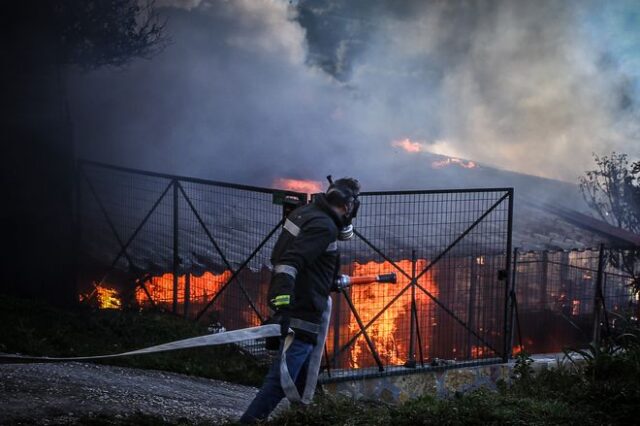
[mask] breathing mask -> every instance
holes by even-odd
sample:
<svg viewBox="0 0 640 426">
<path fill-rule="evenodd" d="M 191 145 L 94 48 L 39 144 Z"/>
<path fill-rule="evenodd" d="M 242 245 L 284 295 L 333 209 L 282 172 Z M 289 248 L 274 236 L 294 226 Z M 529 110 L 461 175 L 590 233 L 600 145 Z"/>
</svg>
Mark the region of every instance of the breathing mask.
<svg viewBox="0 0 640 426">
<path fill-rule="evenodd" d="M 358 197 L 360 191 L 352 185 L 347 184 L 347 180 L 343 179 L 338 179 L 334 183 L 330 174 L 327 178 L 330 185 L 326 193 L 326 197 L 329 203 L 336 206 L 341 206 L 345 208 L 345 212 L 342 216 L 342 227 L 340 230 L 338 238 L 341 242 L 351 239 L 354 235 L 354 228 L 352 222 L 357 216 L 360 204 Z"/>
</svg>

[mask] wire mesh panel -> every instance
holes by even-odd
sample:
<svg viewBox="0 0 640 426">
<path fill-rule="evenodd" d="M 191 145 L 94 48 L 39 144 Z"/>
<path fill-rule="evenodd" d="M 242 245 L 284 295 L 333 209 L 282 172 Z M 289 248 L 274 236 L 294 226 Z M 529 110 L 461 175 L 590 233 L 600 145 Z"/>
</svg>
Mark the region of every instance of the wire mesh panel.
<svg viewBox="0 0 640 426">
<path fill-rule="evenodd" d="M 638 294 L 634 294 L 632 288 L 634 280 L 632 277 L 618 272 L 605 272 L 603 283 L 603 296 L 607 312 L 627 317 L 638 316 Z M 613 324 L 615 321 L 615 317 L 610 319 Z"/>
<path fill-rule="evenodd" d="M 611 324 L 615 326 L 618 321 L 620 316 L 627 318 L 635 318 L 636 322 L 640 314 L 640 295 L 635 289 L 640 288 L 639 282 L 640 276 L 637 266 L 640 259 L 640 249 L 616 248 L 611 248 L 606 251 L 608 261 L 606 270 L 603 275 L 603 297 L 605 306 L 607 312 L 613 315 L 609 320 Z"/>
<path fill-rule="evenodd" d="M 83 297 L 108 308 L 105 302 L 117 299 L 118 303 L 111 307 L 128 306 L 162 309 L 207 322 L 214 331 L 243 328 L 260 324 L 267 315 L 266 290 L 270 277 L 269 257 L 282 223 L 285 205 L 306 203 L 306 194 L 206 181 L 142 172 L 84 162 L 80 168 L 79 190 L 81 263 L 80 284 Z M 259 345 L 248 349 L 262 350 Z"/>
<path fill-rule="evenodd" d="M 361 196 L 361 207 L 356 223 L 356 238 L 342 245 L 342 273 L 355 276 L 396 272 L 398 281 L 394 284 L 375 284 L 351 287 L 344 295 L 335 295 L 333 321 L 328 340 L 328 367 L 332 378 L 365 374 L 370 370 L 389 371 L 431 365 L 454 365 L 462 362 L 502 358 L 504 354 L 506 285 L 506 275 L 510 238 L 510 205 L 512 192 L 508 189 L 490 190 L 363 193 Z"/>
<path fill-rule="evenodd" d="M 159 274 L 170 269 L 172 233 L 170 225 L 172 212 L 171 199 L 166 196 L 170 192 L 172 181 L 167 178 L 138 175 L 97 167 L 81 167 L 78 180 L 80 237 L 80 263 L 81 269 L 79 285 L 84 297 L 105 304 L 104 295 L 112 293 L 117 287 L 121 303 L 129 304 L 134 297 L 133 281 L 143 273 Z"/>
<path fill-rule="evenodd" d="M 575 251 L 547 251 L 519 253 L 516 258 L 514 277 L 518 307 L 518 324 L 516 330 L 516 343 L 521 339 L 524 349 L 529 353 L 553 353 L 572 348 L 583 348 L 593 341 L 598 302 L 598 275 L 601 254 L 598 249 Z M 611 267 L 605 259 L 602 268 L 602 295 L 606 309 L 603 320 L 614 325 L 615 317 L 606 314 L 625 314 L 637 308 L 637 299 L 633 294 L 631 277 Z"/>
</svg>

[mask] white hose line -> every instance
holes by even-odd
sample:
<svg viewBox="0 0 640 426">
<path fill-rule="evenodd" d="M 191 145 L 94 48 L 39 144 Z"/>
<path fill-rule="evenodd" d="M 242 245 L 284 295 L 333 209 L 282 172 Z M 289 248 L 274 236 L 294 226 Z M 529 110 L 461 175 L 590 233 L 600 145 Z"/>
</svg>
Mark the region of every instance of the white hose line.
<svg viewBox="0 0 640 426">
<path fill-rule="evenodd" d="M 273 337 L 281 335 L 281 328 L 279 324 L 269 324 L 265 325 L 224 332 L 180 340 L 127 352 L 105 355 L 70 357 L 58 357 L 32 356 L 0 353 L 0 359 L 7 360 L 15 360 L 46 361 L 50 362 L 59 361 L 79 361 L 105 359 L 170 351 L 191 348 L 226 344 L 261 338 Z M 289 330 L 290 334 L 294 332 Z"/>
</svg>

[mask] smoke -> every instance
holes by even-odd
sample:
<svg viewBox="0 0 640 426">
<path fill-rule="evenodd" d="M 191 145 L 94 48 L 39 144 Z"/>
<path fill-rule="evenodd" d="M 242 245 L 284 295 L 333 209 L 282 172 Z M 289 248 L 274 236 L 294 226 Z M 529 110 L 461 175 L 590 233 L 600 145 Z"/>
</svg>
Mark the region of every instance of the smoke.
<svg viewBox="0 0 640 426">
<path fill-rule="evenodd" d="M 276 177 L 320 179 L 327 174 L 357 176 L 377 188 L 397 185 L 421 187 L 446 170 L 431 170 L 432 158 L 421 152 L 415 156 L 398 150 L 391 142 L 409 139 L 432 152 L 450 155 L 495 167 L 574 182 L 592 163 L 592 153 L 602 154 L 615 150 L 638 157 L 636 60 L 629 50 L 635 40 L 621 22 L 635 6 L 630 2 L 609 7 L 598 2 L 520 1 L 509 0 L 377 1 L 191 0 L 164 0 L 158 4 L 167 18 L 172 45 L 152 60 L 139 60 L 122 70 L 105 69 L 86 75 L 75 74 L 71 82 L 73 115 L 77 141 L 83 156 L 135 167 L 249 183 L 268 184 Z"/>
<path fill-rule="evenodd" d="M 572 181 L 592 165 L 592 153 L 604 153 L 616 150 L 638 157 L 637 96 L 633 66 L 627 65 L 613 49 L 612 41 L 624 31 L 620 23 L 633 7 L 633 3 L 608 7 L 594 2 L 510 1 L 408 1 L 399 9 L 393 1 L 379 2 L 374 14 L 356 2 L 332 2 L 312 18 L 305 14 L 312 35 L 319 32 L 316 28 L 334 24 L 345 39 L 330 45 L 319 43 L 310 45 L 310 57 L 315 64 L 333 75 L 370 98 L 369 107 L 354 113 L 370 134 L 392 134 L 426 142 L 433 152 L 459 156 L 501 168 Z M 348 59 L 339 54 L 343 45 L 359 47 Z M 639 38 L 637 30 L 630 29 L 635 39 L 624 39 L 627 47 Z M 308 1 L 309 9 L 316 2 Z M 379 12 L 386 6 L 388 13 Z"/>
<path fill-rule="evenodd" d="M 167 28 L 173 42 L 163 53 L 148 61 L 137 61 L 123 70 L 103 69 L 91 74 L 74 76 L 72 105 L 76 136 L 83 156 L 130 166 L 223 180 L 265 184 L 271 182 L 276 175 L 297 178 L 323 176 L 328 169 L 346 169 L 351 159 L 348 153 L 339 154 L 334 151 L 350 130 L 333 119 L 341 88 L 334 85 L 328 76 L 305 64 L 306 43 L 304 30 L 293 19 L 295 12 L 286 2 L 240 0 L 232 2 L 218 1 L 204 2 L 189 11 L 182 9 L 161 9 L 168 19 Z"/>
</svg>

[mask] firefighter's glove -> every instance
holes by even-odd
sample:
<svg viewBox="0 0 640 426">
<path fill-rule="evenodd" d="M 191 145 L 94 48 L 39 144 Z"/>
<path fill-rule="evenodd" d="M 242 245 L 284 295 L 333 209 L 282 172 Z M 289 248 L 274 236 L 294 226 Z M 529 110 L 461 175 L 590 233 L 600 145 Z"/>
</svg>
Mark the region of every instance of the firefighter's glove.
<svg viewBox="0 0 640 426">
<path fill-rule="evenodd" d="M 281 336 L 285 338 L 288 334 L 290 322 L 290 313 L 288 309 L 281 309 L 276 313 L 275 317 L 279 324 L 280 324 L 281 330 Z"/>
<path fill-rule="evenodd" d="M 277 295 L 270 301 L 273 308 L 275 308 L 275 312 L 272 317 L 274 322 L 280 324 L 281 328 L 281 336 L 286 337 L 289 329 L 290 309 L 289 310 L 291 295 Z"/>
<path fill-rule="evenodd" d="M 270 306 L 276 311 L 285 310 L 290 308 L 292 295 L 286 294 L 275 295 L 270 301 Z"/>
<path fill-rule="evenodd" d="M 263 323 L 266 324 L 280 324 L 280 332 L 282 339 L 288 335 L 290 319 L 289 310 L 287 309 L 281 309 Z M 280 337 L 268 337 L 265 342 L 266 350 L 278 350 L 280 346 Z"/>
</svg>

